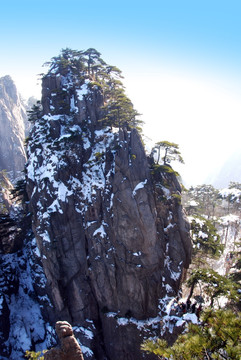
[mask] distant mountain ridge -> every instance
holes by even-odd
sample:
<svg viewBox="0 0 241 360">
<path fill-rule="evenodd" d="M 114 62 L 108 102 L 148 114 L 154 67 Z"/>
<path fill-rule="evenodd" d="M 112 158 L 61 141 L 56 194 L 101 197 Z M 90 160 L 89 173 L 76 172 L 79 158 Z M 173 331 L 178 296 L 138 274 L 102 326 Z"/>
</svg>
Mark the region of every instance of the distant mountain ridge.
<svg viewBox="0 0 241 360">
<path fill-rule="evenodd" d="M 231 154 L 223 164 L 222 167 L 217 170 L 212 174 L 209 175 L 204 183 L 211 184 L 215 187 L 220 189 L 228 186 L 230 182 L 241 182 L 241 147 Z"/>
<path fill-rule="evenodd" d="M 24 147 L 25 129 L 25 125 L 27 118 L 26 108 L 23 101 L 20 96 L 12 79 L 8 74 L 0 79 L 0 171 L 5 169 L 10 174 L 12 179 L 15 179 L 24 169 L 24 165 L 26 161 L 26 156 Z"/>
</svg>

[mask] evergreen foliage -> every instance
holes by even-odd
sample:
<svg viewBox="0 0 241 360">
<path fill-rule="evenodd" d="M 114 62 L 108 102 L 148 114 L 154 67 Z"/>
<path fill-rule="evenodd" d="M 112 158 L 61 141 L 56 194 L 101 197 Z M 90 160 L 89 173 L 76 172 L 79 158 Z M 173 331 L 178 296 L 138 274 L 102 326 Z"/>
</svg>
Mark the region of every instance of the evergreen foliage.
<svg viewBox="0 0 241 360">
<path fill-rule="evenodd" d="M 229 189 L 236 189 L 241 190 L 241 183 L 236 182 L 232 182 L 232 180 L 229 185 Z"/>
<path fill-rule="evenodd" d="M 46 350 L 41 351 L 37 352 L 33 351 L 26 351 L 25 356 L 27 359 L 32 360 L 43 360 L 44 358 L 44 353 L 48 351 Z"/>
<path fill-rule="evenodd" d="M 199 216 L 193 216 L 191 223 L 191 235 L 193 242 L 193 254 L 194 256 L 198 255 L 198 252 L 201 252 L 203 257 L 204 254 L 208 255 L 208 254 L 215 257 L 220 256 L 223 251 L 223 246 L 220 241 L 220 237 L 214 224 L 211 220 L 206 219 L 205 217 Z"/>
<path fill-rule="evenodd" d="M 10 216 L 7 212 L 3 214 L 1 212 L 0 217 L 0 238 L 3 239 L 4 237 L 7 238 L 16 233 L 16 229 L 14 228 L 15 224 L 15 222 Z M 2 246 L 2 242 L 0 242 L 0 250 Z"/>
<path fill-rule="evenodd" d="M 106 105 L 103 106 L 104 117 L 100 121 L 107 125 L 120 128 L 125 127 L 129 129 L 133 127 L 141 126 L 142 121 L 136 118 L 140 115 L 133 107 L 133 105 L 129 98 L 126 96 L 123 89 L 118 87 L 119 88 L 113 88 L 112 90 L 105 94 L 107 98 L 106 101 Z"/>
<path fill-rule="evenodd" d="M 108 65 L 101 57 L 101 55 L 96 49 L 92 48 L 85 50 L 78 51 L 67 48 L 62 50 L 59 56 L 52 58 L 50 62 L 44 64 L 49 66 L 49 72 L 44 76 L 51 76 L 52 74 L 66 76 L 68 80 L 80 87 L 88 79 L 89 81 L 88 86 L 92 88 L 96 87 L 102 93 L 104 102 L 102 109 L 103 116 L 98 120 L 105 126 L 117 127 L 121 128 L 125 127 L 129 129 L 135 127 L 139 132 L 141 129 L 142 121 L 137 118 L 140 114 L 135 110 L 132 103 L 125 93 L 123 84 L 120 79 L 123 78 L 120 70 L 115 66 Z M 65 92 L 61 94 L 57 94 L 60 99 L 63 103 L 63 114 L 68 112 L 65 106 L 66 95 Z M 31 116 L 30 121 L 35 121 L 37 110 L 36 106 L 30 113 Z"/>
<path fill-rule="evenodd" d="M 37 120 L 42 116 L 42 106 L 40 101 L 36 101 L 38 102 L 32 106 L 31 110 L 29 110 L 27 111 L 28 115 L 28 121 L 33 122 L 33 123 Z"/>
<path fill-rule="evenodd" d="M 179 175 L 179 173 L 173 169 L 170 165 L 163 165 L 152 163 L 151 170 L 151 172 L 152 178 L 155 184 L 159 184 L 163 186 L 168 188 L 169 186 L 168 179 L 166 175 L 166 174 L 176 176 L 174 177 L 178 177 Z M 170 176 L 169 179 L 170 181 Z"/>
<path fill-rule="evenodd" d="M 236 244 L 239 250 L 234 253 L 236 260 L 233 268 L 237 270 L 232 274 L 231 273 L 231 277 L 234 281 L 239 282 L 241 282 L 241 242 L 239 242 Z"/>
<path fill-rule="evenodd" d="M 230 310 L 225 310 L 221 309 L 217 310 L 207 309 L 202 315 L 200 324 L 198 325 L 190 323 L 186 333 L 179 336 L 173 346 L 168 347 L 166 341 L 159 339 L 152 341 L 146 340 L 141 348 L 149 353 L 154 353 L 160 359 L 185 360 L 229 359 L 238 360 L 241 358 L 241 318 L 240 314 L 235 314 Z"/>
<path fill-rule="evenodd" d="M 234 252 L 233 256 L 235 256 L 235 260 L 231 274 L 229 275 L 229 279 L 234 282 L 237 286 L 239 290 L 239 292 L 240 298 L 238 304 L 236 301 L 236 305 L 238 308 L 240 312 L 241 310 L 241 242 L 238 242 L 236 245 L 238 250 Z"/>
<path fill-rule="evenodd" d="M 176 176 L 179 176 L 179 173 L 177 171 L 173 170 L 173 168 L 169 165 L 158 165 L 154 168 L 159 169 L 159 171 L 164 173 L 173 174 Z"/>
<path fill-rule="evenodd" d="M 215 215 L 215 211 L 216 209 L 221 203 L 219 192 L 217 189 L 216 189 L 211 185 L 202 184 L 195 187 L 191 187 L 188 191 L 187 195 L 189 203 L 191 202 L 191 201 L 195 203 L 195 206 L 191 206 L 187 204 L 185 207 L 189 215 L 201 215 L 201 216 L 205 215 L 209 218 Z"/>
<path fill-rule="evenodd" d="M 209 218 L 216 216 L 220 216 L 231 212 L 239 214 L 240 210 L 241 198 L 241 184 L 234 182 L 230 182 L 228 189 L 224 189 L 224 191 L 216 189 L 211 185 L 204 184 L 193 187 L 187 190 L 184 196 L 184 205 L 188 215 L 205 215 Z"/>
<path fill-rule="evenodd" d="M 26 190 L 26 179 L 24 178 L 25 179 L 18 180 L 14 188 L 11 190 L 12 198 L 16 200 L 21 200 L 24 204 L 28 199 L 28 198 Z"/>
<path fill-rule="evenodd" d="M 152 166 L 151 167 L 151 172 L 153 179 L 155 183 L 159 183 L 164 186 L 168 186 L 166 183 L 165 174 L 172 174 L 176 177 L 179 177 L 179 173 L 172 168 L 170 164 L 171 161 L 178 161 L 184 163 L 180 153 L 178 150 L 179 146 L 177 144 L 166 141 L 162 141 L 157 143 L 156 143 L 154 148 L 152 149 L 150 157 Z M 160 162 L 161 153 L 162 149 L 164 151 L 164 155 L 162 158 L 163 162 L 161 165 Z M 157 153 L 156 159 L 154 159 L 154 154 Z M 182 201 L 181 200 L 178 195 L 178 202 Z"/>
<path fill-rule="evenodd" d="M 162 159 L 165 166 L 173 161 L 177 161 L 181 163 L 184 163 L 184 161 L 179 150 L 179 145 L 175 143 L 167 141 L 159 141 L 161 142 L 157 142 L 152 150 L 152 154 L 156 153 L 157 151 L 157 159 L 156 163 L 158 164 L 160 162 L 161 150 L 165 151 L 164 152 Z"/>
<path fill-rule="evenodd" d="M 218 300 L 219 296 L 224 296 L 228 299 L 234 301 L 235 303 L 239 303 L 240 297 L 238 290 L 238 286 L 232 281 L 225 276 L 222 276 L 212 269 L 208 268 L 201 268 L 197 269 L 194 269 L 191 274 L 186 284 L 191 288 L 189 296 L 189 300 L 191 297 L 195 286 L 200 285 L 199 287 L 203 293 L 199 296 L 205 295 L 209 297 L 210 301 L 210 306 L 213 306 L 215 300 Z"/>
<path fill-rule="evenodd" d="M 230 182 L 228 190 L 219 193 L 219 197 L 227 203 L 226 212 L 229 213 L 230 211 L 239 213 L 241 209 L 240 205 L 241 203 L 241 184 L 237 182 Z"/>
</svg>

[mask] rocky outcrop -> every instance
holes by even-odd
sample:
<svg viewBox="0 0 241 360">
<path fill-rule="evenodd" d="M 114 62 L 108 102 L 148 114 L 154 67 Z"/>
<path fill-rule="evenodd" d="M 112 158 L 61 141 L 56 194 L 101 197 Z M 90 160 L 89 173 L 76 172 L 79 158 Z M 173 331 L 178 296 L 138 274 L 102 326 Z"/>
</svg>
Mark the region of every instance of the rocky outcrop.
<svg viewBox="0 0 241 360">
<path fill-rule="evenodd" d="M 24 170 L 24 166 L 26 161 L 26 156 L 24 148 L 25 129 L 24 124 L 27 117 L 25 108 L 14 83 L 10 76 L 7 76 L 0 78 L 0 170 L 4 169 L 11 173 L 12 180 L 19 176 L 20 172 Z"/>
<path fill-rule="evenodd" d="M 117 359 L 139 359 L 144 356 L 151 359 L 149 355 L 141 353 L 140 345 L 144 337 L 159 331 L 164 299 L 177 294 L 183 276 L 190 262 L 190 253 L 191 245 L 188 228 L 180 203 L 180 187 L 173 173 L 164 172 L 154 166 L 152 159 L 147 158 L 139 135 L 136 129 L 132 129 L 124 126 L 118 129 L 105 126 L 102 120 L 104 100 L 103 91 L 90 77 L 77 76 L 72 72 L 49 72 L 43 79 L 43 114 L 36 122 L 31 134 L 28 149 L 27 178 L 27 188 L 33 220 L 33 227 L 47 280 L 48 294 L 54 306 L 48 316 L 53 320 L 66 320 L 73 324 L 76 336 L 80 342 L 86 359 Z"/>
<path fill-rule="evenodd" d="M 9 179 L 5 171 L 1 171 L 0 174 L 0 212 L 1 214 L 5 214 L 11 212 L 11 210 L 13 203 L 11 196 L 11 190 L 13 189 L 13 185 Z"/>
<path fill-rule="evenodd" d="M 44 354 L 44 360 L 84 360 L 82 352 L 80 347 L 74 335 L 73 330 L 71 326 L 68 322 L 64 321 L 60 321 L 58 322 L 57 322 L 55 327 L 60 343 L 60 348 L 54 348 L 48 351 Z"/>
</svg>

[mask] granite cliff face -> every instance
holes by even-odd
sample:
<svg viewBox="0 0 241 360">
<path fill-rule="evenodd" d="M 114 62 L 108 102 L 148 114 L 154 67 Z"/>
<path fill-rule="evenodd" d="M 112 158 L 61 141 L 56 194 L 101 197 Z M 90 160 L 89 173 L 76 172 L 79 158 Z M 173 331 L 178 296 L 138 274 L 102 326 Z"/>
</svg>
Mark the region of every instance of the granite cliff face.
<svg viewBox="0 0 241 360">
<path fill-rule="evenodd" d="M 24 105 L 18 93 L 15 85 L 10 76 L 7 76 L 0 78 L 0 170 L 4 169 L 10 172 L 11 178 L 14 179 L 18 177 L 21 171 L 23 171 L 26 160 L 26 156 L 24 148 L 25 128 L 24 122 L 25 124 L 27 116 Z"/>
<path fill-rule="evenodd" d="M 43 112 L 37 119 L 31 132 L 28 146 L 27 179 L 27 188 L 32 216 L 32 224 L 47 282 L 47 292 L 52 302 L 45 309 L 45 314 L 52 323 L 59 320 L 69 321 L 76 331 L 76 335 L 83 347 L 83 352 L 86 359 L 129 359 L 152 358 L 140 351 L 140 344 L 149 331 L 160 333 L 160 321 L 165 299 L 177 295 L 181 281 L 190 262 L 191 248 L 188 225 L 183 214 L 179 199 L 181 190 L 174 174 L 158 170 L 151 159 L 146 156 L 138 131 L 125 124 L 116 129 L 103 121 L 103 107 L 106 103 L 105 92 L 90 71 L 90 61 L 88 68 L 77 74 L 70 65 L 53 67 L 43 79 L 42 102 Z"/>
</svg>

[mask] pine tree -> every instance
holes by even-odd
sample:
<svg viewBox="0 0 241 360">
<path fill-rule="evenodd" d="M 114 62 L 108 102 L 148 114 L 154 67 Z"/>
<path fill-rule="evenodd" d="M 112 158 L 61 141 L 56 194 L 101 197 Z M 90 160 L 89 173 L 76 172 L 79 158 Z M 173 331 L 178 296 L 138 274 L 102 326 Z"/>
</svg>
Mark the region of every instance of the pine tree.
<svg viewBox="0 0 241 360">
<path fill-rule="evenodd" d="M 123 77 L 120 70 L 115 66 L 108 65 L 101 57 L 101 55 L 96 49 L 92 48 L 85 50 L 78 51 L 67 48 L 62 50 L 59 56 L 52 58 L 50 62 L 46 63 L 45 65 L 49 66 L 49 72 L 43 76 L 48 76 L 54 74 L 59 74 L 63 76 L 67 76 L 76 85 L 81 86 L 87 78 L 89 80 L 88 85 L 91 88 L 97 87 L 103 96 L 104 102 L 102 109 L 103 116 L 98 120 L 105 126 L 111 126 L 130 129 L 133 127 L 141 131 L 142 121 L 138 119 L 139 114 L 134 108 L 132 103 L 125 93 L 123 83 L 119 80 Z M 61 113 L 69 115 L 69 103 L 66 99 L 66 91 L 56 90 L 60 104 Z M 38 108 L 34 108 L 31 112 L 31 119 L 35 120 Z"/>
<path fill-rule="evenodd" d="M 141 115 L 133 108 L 133 105 L 129 98 L 126 96 L 121 82 L 117 80 L 109 79 L 109 83 L 107 81 L 108 89 L 105 93 L 106 105 L 104 105 L 102 109 L 103 109 L 104 115 L 101 121 L 110 126 L 118 127 L 120 128 L 125 127 L 129 129 L 133 127 L 137 127 L 141 125 L 142 121 L 138 120 L 137 116 Z"/>
<path fill-rule="evenodd" d="M 233 253 L 233 256 L 235 256 L 235 261 L 232 270 L 233 270 L 229 276 L 229 279 L 234 282 L 237 286 L 239 290 L 239 294 L 240 296 L 239 301 L 235 303 L 235 304 L 240 312 L 241 310 L 241 269 L 241 242 L 237 242 L 236 245 L 238 250 Z"/>
<path fill-rule="evenodd" d="M 223 251 L 225 247 L 221 244 L 221 240 L 213 221 L 209 220 L 204 217 L 200 216 L 193 216 L 191 219 L 191 235 L 193 242 L 193 252 L 194 260 L 196 258 L 205 257 L 209 255 L 213 257 L 219 257 Z"/>
<path fill-rule="evenodd" d="M 241 184 L 237 182 L 230 182 L 228 189 L 229 190 L 224 192 L 220 191 L 219 196 L 221 199 L 226 201 L 227 203 L 226 213 L 230 214 L 230 211 L 239 214 L 240 210 L 241 196 Z"/>
<path fill-rule="evenodd" d="M 198 285 L 202 292 L 200 295 L 202 296 L 205 295 L 209 297 L 210 301 L 210 306 L 213 306 L 215 300 L 217 301 L 220 296 L 224 296 L 231 301 L 238 303 L 240 299 L 240 297 L 237 284 L 236 284 L 228 278 L 219 274 L 211 268 L 199 268 L 192 271 L 190 276 L 188 280 L 187 279 L 187 284 L 190 288 L 190 293 L 188 298 L 190 299 L 193 293 L 194 289 Z"/>
<path fill-rule="evenodd" d="M 181 163 L 184 163 L 183 159 L 179 150 L 179 145 L 175 143 L 167 141 L 161 141 L 156 143 L 154 148 L 152 149 L 152 153 L 156 152 L 157 150 L 157 165 L 160 161 L 160 157 L 161 151 L 162 149 L 164 152 L 164 154 L 162 158 L 164 165 L 171 163 L 173 161 L 177 161 Z"/>
<path fill-rule="evenodd" d="M 83 52 L 83 53 L 86 58 L 87 58 L 87 63 L 88 73 L 89 77 L 91 74 L 93 78 L 94 76 L 94 70 L 98 70 L 98 66 L 107 64 L 101 59 L 101 53 L 99 53 L 96 49 L 92 48 L 90 48 Z"/>
<path fill-rule="evenodd" d="M 198 325 L 190 323 L 187 332 L 179 336 L 173 346 L 169 347 L 165 341 L 160 339 L 152 340 L 148 340 L 143 343 L 142 348 L 145 351 L 157 355 L 159 359 L 186 360 L 204 360 L 211 359 L 228 360 L 226 359 L 239 360 L 241 357 L 241 314 L 234 314 L 231 310 L 223 309 L 216 310 L 208 309 L 201 315 L 201 323 Z"/>
<path fill-rule="evenodd" d="M 200 216 L 207 215 L 209 219 L 210 217 L 215 215 L 215 212 L 217 208 L 220 204 L 221 202 L 220 198 L 219 191 L 216 189 L 211 185 L 202 184 L 195 187 L 191 187 L 188 191 L 187 193 L 187 197 L 189 201 L 195 201 L 196 205 L 194 209 L 192 209 L 193 213 L 196 215 L 202 215 Z"/>
<path fill-rule="evenodd" d="M 39 119 L 42 115 L 42 106 L 40 101 L 37 101 L 36 104 L 33 105 L 31 109 L 32 110 L 27 111 L 28 115 L 28 121 L 33 122 L 34 122 Z"/>
</svg>

